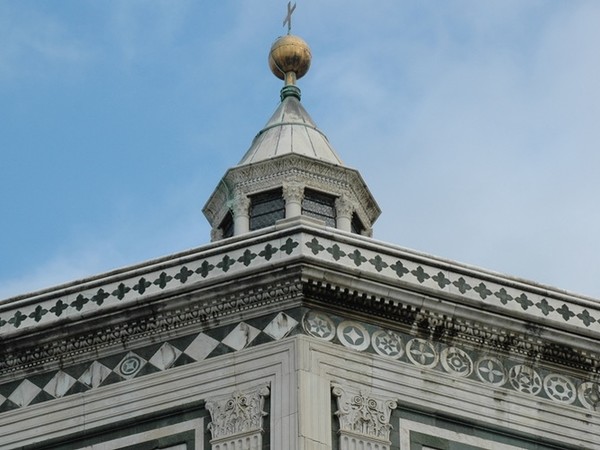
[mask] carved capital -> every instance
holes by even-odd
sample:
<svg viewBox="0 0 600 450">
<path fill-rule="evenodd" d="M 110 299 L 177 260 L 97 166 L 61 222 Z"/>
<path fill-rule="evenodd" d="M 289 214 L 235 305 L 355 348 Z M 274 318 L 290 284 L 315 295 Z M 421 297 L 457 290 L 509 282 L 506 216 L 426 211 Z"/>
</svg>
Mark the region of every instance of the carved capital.
<svg viewBox="0 0 600 450">
<path fill-rule="evenodd" d="M 332 392 L 337 398 L 337 405 L 338 409 L 335 413 L 339 420 L 340 428 L 340 434 L 348 433 L 366 440 L 374 440 L 389 444 L 389 437 L 391 428 L 390 421 L 391 411 L 397 407 L 396 401 L 388 399 L 377 399 L 363 391 L 353 388 L 332 384 Z"/>
<path fill-rule="evenodd" d="M 347 195 L 343 194 L 343 195 L 337 198 L 335 202 L 336 209 L 337 215 L 342 217 L 351 218 L 354 211 L 354 207 L 351 201 L 349 200 Z"/>
<path fill-rule="evenodd" d="M 243 216 L 249 216 L 250 199 L 245 195 L 240 193 L 236 193 L 236 194 L 231 205 L 231 210 L 234 216 L 234 217 Z"/>
<path fill-rule="evenodd" d="M 206 400 L 206 407 L 210 413 L 212 421 L 208 426 L 212 436 L 212 442 L 229 439 L 250 434 L 260 434 L 263 430 L 263 417 L 267 415 L 264 409 L 265 398 L 269 395 L 269 388 L 266 384 L 254 389 L 243 392 L 237 391 L 230 395 Z"/>
<path fill-rule="evenodd" d="M 304 197 L 304 185 L 296 182 L 291 183 L 284 183 L 282 187 L 283 192 L 283 196 L 286 202 L 292 202 L 301 203 Z"/>
</svg>

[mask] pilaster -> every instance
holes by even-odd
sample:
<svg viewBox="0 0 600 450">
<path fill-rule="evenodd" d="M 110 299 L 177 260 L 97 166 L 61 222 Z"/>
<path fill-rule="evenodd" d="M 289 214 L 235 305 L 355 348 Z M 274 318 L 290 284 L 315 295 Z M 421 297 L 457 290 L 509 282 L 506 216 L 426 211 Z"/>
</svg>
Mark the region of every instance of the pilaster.
<svg viewBox="0 0 600 450">
<path fill-rule="evenodd" d="M 366 392 L 349 386 L 343 387 L 337 384 L 332 384 L 332 393 L 337 399 L 337 410 L 335 414 L 339 420 L 340 429 L 339 433 L 340 439 L 340 450 L 370 449 L 375 450 L 389 450 L 391 443 L 389 438 L 391 429 L 390 420 L 391 411 L 397 407 L 396 400 L 377 398 Z"/>
<path fill-rule="evenodd" d="M 212 450 L 262 450 L 263 418 L 267 414 L 264 410 L 265 399 L 269 394 L 269 388 L 266 384 L 251 390 L 237 391 L 230 395 L 207 399 L 206 407 L 210 413 L 212 422 L 207 426 L 212 435 L 211 446 Z"/>
</svg>

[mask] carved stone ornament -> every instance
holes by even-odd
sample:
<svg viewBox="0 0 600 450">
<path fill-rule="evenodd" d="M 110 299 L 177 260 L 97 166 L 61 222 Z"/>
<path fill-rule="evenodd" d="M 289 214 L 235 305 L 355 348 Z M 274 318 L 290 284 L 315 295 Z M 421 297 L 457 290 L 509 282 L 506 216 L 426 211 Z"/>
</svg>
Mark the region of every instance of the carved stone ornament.
<svg viewBox="0 0 600 450">
<path fill-rule="evenodd" d="M 337 198 L 335 203 L 337 215 L 343 217 L 351 218 L 355 208 L 347 195 L 343 194 L 341 197 Z"/>
<path fill-rule="evenodd" d="M 254 433 L 262 433 L 263 429 L 263 417 L 268 414 L 264 411 L 265 397 L 269 396 L 269 388 L 266 384 L 255 389 L 243 392 L 237 391 L 227 397 L 223 397 L 207 400 L 206 407 L 210 413 L 212 421 L 208 426 L 212 436 L 212 442 Z"/>
<path fill-rule="evenodd" d="M 299 183 L 284 183 L 282 189 L 283 187 L 283 196 L 286 202 L 294 202 L 301 203 L 303 199 L 304 195 L 304 185 Z"/>
<path fill-rule="evenodd" d="M 231 206 L 231 209 L 233 213 L 234 217 L 243 216 L 249 216 L 250 199 L 245 195 L 239 193 L 235 195 L 234 200 Z"/>
<path fill-rule="evenodd" d="M 389 443 L 390 430 L 392 429 L 390 422 L 391 411 L 397 407 L 396 401 L 387 399 L 377 399 L 360 390 L 348 387 L 343 388 L 339 385 L 333 383 L 332 388 L 332 392 L 337 398 L 337 405 L 338 409 L 335 413 L 339 420 L 340 428 L 340 434 L 347 433 L 364 438 L 370 439 L 374 439 L 381 442 Z"/>
</svg>

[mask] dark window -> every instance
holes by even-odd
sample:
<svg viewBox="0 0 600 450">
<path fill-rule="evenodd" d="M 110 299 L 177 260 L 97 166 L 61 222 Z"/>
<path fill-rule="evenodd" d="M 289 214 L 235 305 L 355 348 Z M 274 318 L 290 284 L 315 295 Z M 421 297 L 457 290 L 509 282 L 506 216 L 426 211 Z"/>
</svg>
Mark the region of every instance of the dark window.
<svg viewBox="0 0 600 450">
<path fill-rule="evenodd" d="M 336 227 L 336 220 L 335 197 L 330 195 L 307 189 L 306 188 L 302 205 L 302 214 L 311 217 L 325 221 L 326 225 L 332 227 Z"/>
<path fill-rule="evenodd" d="M 234 226 L 233 216 L 232 216 L 231 212 L 228 212 L 222 222 L 219 228 L 222 230 L 222 234 L 223 238 L 228 238 L 233 236 Z"/>
<path fill-rule="evenodd" d="M 364 227 L 357 214 L 353 212 L 351 223 L 351 232 L 356 234 L 360 234 L 364 231 Z"/>
<path fill-rule="evenodd" d="M 276 221 L 285 218 L 285 203 L 282 194 L 282 189 L 277 189 L 279 190 L 270 191 L 254 195 L 250 197 L 251 202 L 250 211 L 250 229 L 251 231 L 274 225 Z"/>
</svg>

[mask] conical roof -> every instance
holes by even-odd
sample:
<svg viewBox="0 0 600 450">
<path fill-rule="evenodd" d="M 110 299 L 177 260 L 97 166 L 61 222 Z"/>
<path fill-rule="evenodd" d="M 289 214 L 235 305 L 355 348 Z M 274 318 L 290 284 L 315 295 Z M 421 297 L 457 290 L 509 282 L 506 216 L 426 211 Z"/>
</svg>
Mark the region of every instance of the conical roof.
<svg viewBox="0 0 600 450">
<path fill-rule="evenodd" d="M 337 165 L 343 165 L 342 161 L 330 144 L 324 133 L 320 131 L 296 95 L 292 94 L 284 97 L 282 101 L 268 122 L 254 139 L 250 147 L 239 163 L 238 166 L 250 164 L 269 159 L 286 154 L 296 154 L 306 156 Z"/>
</svg>

